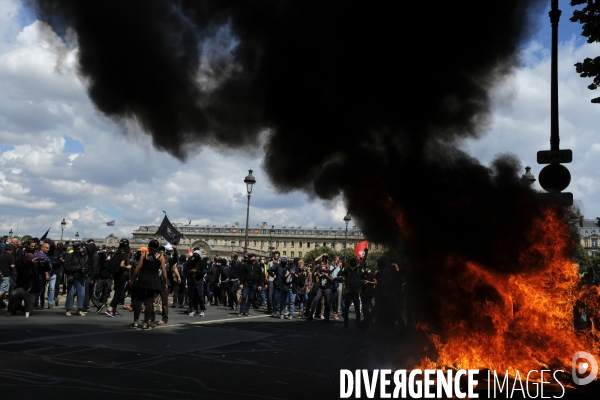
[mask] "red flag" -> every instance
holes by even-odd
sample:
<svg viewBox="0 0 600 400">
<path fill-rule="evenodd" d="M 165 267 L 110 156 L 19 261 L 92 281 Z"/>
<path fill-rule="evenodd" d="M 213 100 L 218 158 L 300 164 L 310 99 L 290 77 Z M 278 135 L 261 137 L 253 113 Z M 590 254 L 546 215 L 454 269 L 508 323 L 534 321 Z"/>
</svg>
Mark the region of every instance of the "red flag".
<svg viewBox="0 0 600 400">
<path fill-rule="evenodd" d="M 368 247 L 368 241 L 366 240 L 355 245 L 354 251 L 356 255 L 359 259 L 362 259 L 364 257 L 365 251 Z"/>
</svg>

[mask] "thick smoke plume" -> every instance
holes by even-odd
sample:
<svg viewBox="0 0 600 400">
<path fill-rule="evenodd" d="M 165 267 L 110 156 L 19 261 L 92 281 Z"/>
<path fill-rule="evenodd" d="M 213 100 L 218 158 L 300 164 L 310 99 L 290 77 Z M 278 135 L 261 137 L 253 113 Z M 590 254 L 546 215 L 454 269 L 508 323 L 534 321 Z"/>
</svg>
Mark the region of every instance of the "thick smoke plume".
<svg viewBox="0 0 600 400">
<path fill-rule="evenodd" d="M 456 140 L 481 134 L 490 122 L 490 89 L 508 75 L 518 62 L 516 55 L 519 45 L 535 27 L 530 16 L 540 16 L 545 0 L 381 2 L 365 1 L 306 2 L 302 1 L 266 1 L 30 0 L 40 19 L 50 23 L 59 34 L 71 27 L 78 33 L 80 74 L 87 80 L 89 95 L 100 111 L 116 120 L 133 119 L 152 137 L 155 146 L 184 161 L 188 153 L 203 145 L 243 149 L 255 147 L 263 133 L 268 130 L 263 167 L 280 191 L 303 190 L 329 200 L 342 194 L 351 213 L 369 238 L 390 243 L 400 237 L 407 239 L 416 262 L 431 265 L 451 257 L 468 260 L 509 273 L 519 267 L 519 255 L 529 243 L 526 236 L 533 218 L 541 213 L 532 191 L 519 182 L 520 163 L 508 156 L 500 157 L 488 168 L 455 147 Z"/>
</svg>

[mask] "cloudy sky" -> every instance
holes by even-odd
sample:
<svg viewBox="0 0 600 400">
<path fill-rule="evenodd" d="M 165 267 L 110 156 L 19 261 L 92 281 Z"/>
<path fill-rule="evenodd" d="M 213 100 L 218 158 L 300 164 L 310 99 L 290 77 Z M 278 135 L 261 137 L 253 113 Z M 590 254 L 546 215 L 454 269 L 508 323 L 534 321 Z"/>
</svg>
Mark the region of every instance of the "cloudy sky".
<svg viewBox="0 0 600 400">
<path fill-rule="evenodd" d="M 4 211 L 0 215 L 0 232 L 41 235 L 50 227 L 51 237 L 60 237 L 60 221 L 64 218 L 68 223 L 64 237 L 73 237 L 77 231 L 83 237 L 104 236 L 111 232 L 127 238 L 138 225 L 159 224 L 164 209 L 174 221 L 194 224 L 246 222 L 246 199 L 244 178 L 251 168 L 257 180 L 252 196 L 250 222 L 253 226 L 264 221 L 277 226 L 290 225 L 342 227 L 345 210 L 342 202 L 323 203 L 299 193 L 278 194 L 261 169 L 261 148 L 239 153 L 222 154 L 203 147 L 184 164 L 169 155 L 153 150 L 150 137 L 129 126 L 118 125 L 97 112 L 85 93 L 85 86 L 76 73 L 77 41 L 58 37 L 49 26 L 36 20 L 17 0 L 0 0 L 0 205 Z M 463 147 L 485 165 L 500 153 L 514 153 L 537 175 L 541 168 L 536 162 L 536 151 L 549 149 L 550 123 L 550 29 L 547 12 L 540 16 L 539 30 L 531 40 L 523 45 L 521 68 L 494 90 L 495 106 L 491 128 L 482 139 L 465 141 Z M 600 105 L 590 103 L 590 99 L 600 95 L 587 89 L 589 81 L 579 77 L 573 66 L 575 62 L 600 54 L 600 44 L 588 45 L 580 35 L 580 25 L 567 21 L 573 10 L 564 2 L 560 28 L 559 76 L 561 148 L 573 149 L 574 162 L 569 166 L 573 179 L 569 188 L 587 219 L 600 216 L 600 198 L 597 184 L 600 180 L 596 159 L 600 154 L 598 135 Z M 106 222 L 116 220 L 116 227 L 107 227 Z"/>
</svg>

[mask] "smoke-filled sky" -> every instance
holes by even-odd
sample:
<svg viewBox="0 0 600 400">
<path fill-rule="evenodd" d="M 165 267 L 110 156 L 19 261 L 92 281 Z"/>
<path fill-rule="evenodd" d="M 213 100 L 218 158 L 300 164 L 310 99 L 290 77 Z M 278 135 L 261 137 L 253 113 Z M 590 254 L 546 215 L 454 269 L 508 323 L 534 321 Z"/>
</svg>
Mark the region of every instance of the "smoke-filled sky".
<svg viewBox="0 0 600 400">
<path fill-rule="evenodd" d="M 441 179 L 439 171 L 461 170 L 455 176 L 487 180 L 478 163 L 469 159 L 460 149 L 487 166 L 499 153 L 511 153 L 537 175 L 541 167 L 535 163 L 536 151 L 549 148 L 549 29 L 546 2 L 508 2 L 497 10 L 481 10 L 482 19 L 467 24 L 443 11 L 437 17 L 429 15 L 418 30 L 413 27 L 421 10 L 374 9 L 354 1 L 313 10 L 299 2 L 205 2 L 168 2 L 135 10 L 136 0 L 116 11 L 106 6 L 97 9 L 84 2 L 64 1 L 62 9 L 45 9 L 38 13 L 16 0 L 0 0 L 0 203 L 6 211 L 0 218 L 0 229 L 40 235 L 49 227 L 58 234 L 62 217 L 69 221 L 65 235 L 101 236 L 113 232 L 127 237 L 135 226 L 159 222 L 164 209 L 177 222 L 244 223 L 246 206 L 244 176 L 251 167 L 257 179 L 251 202 L 251 224 L 342 226 L 347 203 L 361 226 L 370 232 L 368 221 L 386 217 L 365 212 L 359 186 L 375 194 L 397 186 L 394 177 L 406 175 L 404 192 L 424 193 L 417 211 L 419 196 L 391 196 L 416 216 L 409 220 L 423 225 L 441 204 L 431 200 Z M 588 102 L 595 95 L 574 71 L 573 63 L 600 53 L 600 46 L 585 44 L 578 25 L 568 21 L 571 11 L 564 2 L 560 28 L 559 73 L 561 148 L 572 148 L 575 161 L 569 166 L 573 179 L 570 189 L 586 217 L 600 216 L 596 159 L 600 151 L 597 130 L 600 107 Z M 498 185 L 490 185 L 491 197 Z M 116 227 L 105 225 L 116 219 Z"/>
</svg>

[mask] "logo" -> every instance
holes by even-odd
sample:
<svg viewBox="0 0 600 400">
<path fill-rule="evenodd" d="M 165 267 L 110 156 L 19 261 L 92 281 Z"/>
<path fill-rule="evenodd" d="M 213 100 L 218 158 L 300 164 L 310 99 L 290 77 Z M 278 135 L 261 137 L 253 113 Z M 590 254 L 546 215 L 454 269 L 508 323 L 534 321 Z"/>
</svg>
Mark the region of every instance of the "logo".
<svg viewBox="0 0 600 400">
<path fill-rule="evenodd" d="M 575 384 L 582 386 L 591 383 L 596 377 L 598 373 L 598 364 L 596 359 L 591 354 L 584 351 L 578 351 L 573 355 L 572 362 L 572 378 Z M 591 366 L 591 371 L 587 377 L 583 378 L 578 377 L 578 375 L 582 375 L 586 373 L 590 368 Z M 584 360 L 586 361 L 579 361 Z"/>
</svg>

